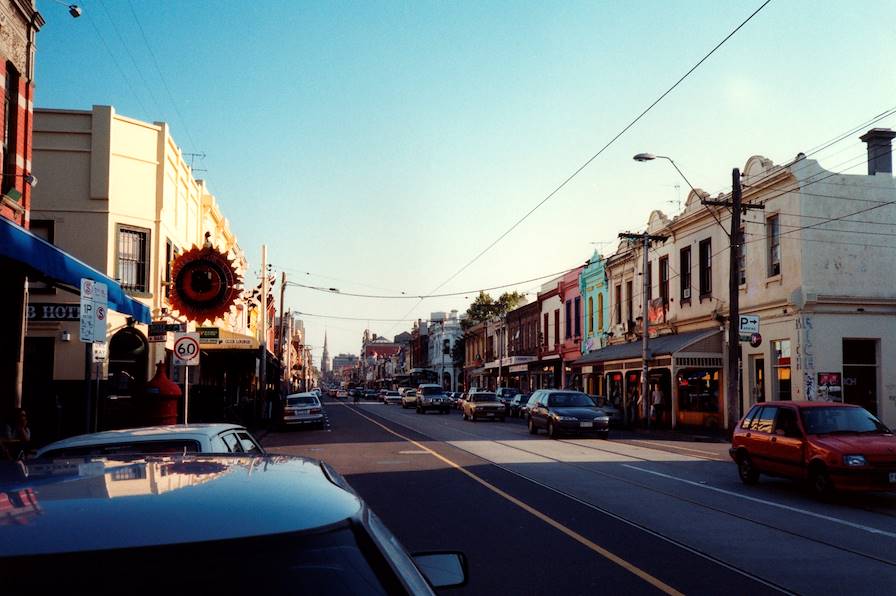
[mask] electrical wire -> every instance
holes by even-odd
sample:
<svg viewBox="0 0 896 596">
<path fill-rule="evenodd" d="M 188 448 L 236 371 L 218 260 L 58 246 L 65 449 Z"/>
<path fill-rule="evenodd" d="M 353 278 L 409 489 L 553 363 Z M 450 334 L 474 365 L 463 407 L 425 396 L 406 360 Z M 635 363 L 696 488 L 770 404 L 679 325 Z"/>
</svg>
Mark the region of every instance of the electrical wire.
<svg viewBox="0 0 896 596">
<path fill-rule="evenodd" d="M 102 44 L 105 48 L 119 72 L 134 96 L 144 115 L 150 114 L 147 110 L 135 88 L 125 73 L 125 71 L 115 56 L 102 33 L 89 13 L 85 13 L 85 17 L 91 24 Z"/>
</svg>

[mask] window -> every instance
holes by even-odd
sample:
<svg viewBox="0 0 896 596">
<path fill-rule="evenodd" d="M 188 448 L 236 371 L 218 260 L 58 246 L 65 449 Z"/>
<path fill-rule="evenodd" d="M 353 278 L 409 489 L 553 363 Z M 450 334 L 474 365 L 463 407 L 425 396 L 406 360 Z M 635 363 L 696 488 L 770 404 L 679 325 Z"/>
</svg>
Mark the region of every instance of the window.
<svg viewBox="0 0 896 596">
<path fill-rule="evenodd" d="M 653 269 L 652 262 L 648 262 L 647 268 L 646 293 L 646 298 L 649 304 L 653 297 Z"/>
<path fill-rule="evenodd" d="M 603 295 L 601 292 L 598 296 L 598 331 L 602 333 L 604 328 L 603 305 Z"/>
<path fill-rule="evenodd" d="M 543 319 L 543 345 L 547 346 L 549 338 L 549 314 L 544 312 Z"/>
<path fill-rule="evenodd" d="M 148 252 L 147 247 L 148 231 L 121 226 L 119 230 L 118 247 L 118 278 L 123 289 L 136 292 L 147 292 L 147 279 L 148 267 L 147 258 Z"/>
<path fill-rule="evenodd" d="M 587 326 L 589 334 L 593 334 L 594 330 L 594 304 L 593 297 L 588 297 L 588 324 Z"/>
<path fill-rule="evenodd" d="M 554 346 L 559 345 L 560 341 L 560 309 L 554 309 Z"/>
<path fill-rule="evenodd" d="M 55 220 L 45 220 L 31 219 L 29 226 L 29 231 L 34 235 L 46 241 L 51 244 L 54 244 L 55 228 Z M 52 285 L 41 281 L 34 279 L 29 279 L 28 292 L 35 294 L 56 294 L 56 289 Z"/>
<path fill-rule="evenodd" d="M 664 256 L 659 259 L 659 292 L 663 305 L 668 305 L 669 301 L 669 267 L 668 256 Z"/>
<path fill-rule="evenodd" d="M 166 240 L 166 258 L 165 281 L 165 289 L 164 293 L 166 297 L 170 297 L 170 290 L 172 279 L 171 280 L 172 265 L 173 261 L 178 257 L 180 253 L 178 248 L 174 246 L 171 240 Z"/>
<path fill-rule="evenodd" d="M 568 300 L 565 303 L 565 332 L 564 339 L 570 339 L 572 335 L 572 301 Z"/>
<path fill-rule="evenodd" d="M 699 284 L 700 298 L 711 296 L 712 292 L 712 270 L 711 239 L 705 239 L 699 243 Z"/>
<path fill-rule="evenodd" d="M 751 424 L 752 419 L 757 415 L 762 406 L 754 406 L 747 414 L 744 418 L 741 424 L 741 429 L 749 429 Z"/>
<path fill-rule="evenodd" d="M 682 302 L 689 302 L 691 297 L 691 247 L 687 247 L 680 250 L 680 298 Z"/>
<path fill-rule="evenodd" d="M 627 316 L 627 321 L 632 322 L 634 321 L 633 298 L 633 282 L 631 281 L 626 282 Z"/>
<path fill-rule="evenodd" d="M 736 241 L 738 276 L 738 285 L 746 285 L 746 246 L 744 242 L 745 237 L 744 228 L 740 227 Z"/>
<path fill-rule="evenodd" d="M 19 108 L 18 102 L 19 92 L 19 78 L 18 73 L 11 62 L 6 62 L 6 70 L 4 104 L 3 154 L 2 173 L 2 194 L 6 194 L 9 190 L 15 187 L 16 181 L 16 164 L 18 129 L 17 125 Z"/>
<path fill-rule="evenodd" d="M 688 412 L 717 413 L 721 411 L 720 404 L 720 393 L 719 389 L 720 371 L 715 369 L 684 369 L 678 372 L 677 379 L 679 402 L 679 411 Z"/>
<path fill-rule="evenodd" d="M 771 277 L 780 274 L 780 232 L 778 215 L 767 218 L 766 231 L 766 236 L 768 248 L 768 276 Z"/>
<path fill-rule="evenodd" d="M 581 297 L 574 297 L 574 337 L 581 337 Z"/>
<path fill-rule="evenodd" d="M 771 342 L 772 353 L 773 381 L 773 394 L 775 400 L 791 400 L 791 353 L 790 340 L 775 340 Z"/>
<path fill-rule="evenodd" d="M 772 432 L 774 420 L 776 416 L 778 408 L 773 406 L 765 406 L 758 415 L 754 417 L 751 423 L 751 430 L 767 433 L 771 433 Z"/>
<path fill-rule="evenodd" d="M 615 286 L 615 324 L 622 324 L 622 287 L 620 283 Z"/>
</svg>

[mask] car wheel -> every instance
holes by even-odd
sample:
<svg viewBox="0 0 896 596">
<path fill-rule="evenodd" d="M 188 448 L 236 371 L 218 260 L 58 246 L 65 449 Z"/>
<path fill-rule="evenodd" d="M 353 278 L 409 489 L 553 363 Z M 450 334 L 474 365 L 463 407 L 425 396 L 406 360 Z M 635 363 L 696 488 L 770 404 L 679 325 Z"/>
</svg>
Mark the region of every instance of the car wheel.
<svg viewBox="0 0 896 596">
<path fill-rule="evenodd" d="M 528 420 L 528 427 L 529 433 L 534 435 L 538 434 L 538 430 L 534 423 L 533 419 L 530 417 Z"/>
<path fill-rule="evenodd" d="M 811 488 L 814 494 L 820 498 L 829 498 L 834 492 L 828 471 L 823 465 L 815 465 L 810 469 L 809 478 Z"/>
<path fill-rule="evenodd" d="M 599 438 L 603 439 L 604 440 L 608 440 L 609 438 L 609 431 L 604 431 L 599 434 Z"/>
<path fill-rule="evenodd" d="M 553 422 L 554 421 L 549 421 L 547 430 L 549 438 L 553 439 L 557 439 L 557 435 L 555 426 Z"/>
<path fill-rule="evenodd" d="M 741 480 L 744 484 L 751 485 L 757 483 L 759 477 L 759 473 L 753 465 L 751 459 L 748 454 L 745 452 L 740 455 L 738 462 L 738 473 Z"/>
</svg>

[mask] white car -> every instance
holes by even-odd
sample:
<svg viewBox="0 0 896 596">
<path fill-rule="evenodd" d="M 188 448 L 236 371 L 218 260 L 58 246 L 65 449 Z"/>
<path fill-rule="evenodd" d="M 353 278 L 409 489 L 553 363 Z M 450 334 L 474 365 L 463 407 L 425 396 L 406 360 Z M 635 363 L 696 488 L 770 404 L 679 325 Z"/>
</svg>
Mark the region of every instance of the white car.
<svg viewBox="0 0 896 596">
<path fill-rule="evenodd" d="M 55 458 L 97 456 L 121 454 L 222 453 L 245 453 L 264 454 L 264 449 L 245 427 L 226 423 L 171 425 L 112 430 L 74 436 L 47 445 L 37 451 L 36 458 Z"/>
<path fill-rule="evenodd" d="M 407 389 L 401 393 L 401 404 L 403 408 L 415 407 L 417 403 L 417 393 L 415 389 Z"/>
<path fill-rule="evenodd" d="M 287 395 L 285 400 L 281 422 L 284 426 L 295 424 L 311 424 L 319 427 L 323 427 L 325 423 L 325 415 L 323 411 L 322 405 L 316 393 L 312 392 L 299 393 Z"/>
<path fill-rule="evenodd" d="M 386 391 L 383 396 L 383 402 L 388 405 L 389 404 L 401 404 L 402 400 L 401 394 L 397 391 Z"/>
</svg>

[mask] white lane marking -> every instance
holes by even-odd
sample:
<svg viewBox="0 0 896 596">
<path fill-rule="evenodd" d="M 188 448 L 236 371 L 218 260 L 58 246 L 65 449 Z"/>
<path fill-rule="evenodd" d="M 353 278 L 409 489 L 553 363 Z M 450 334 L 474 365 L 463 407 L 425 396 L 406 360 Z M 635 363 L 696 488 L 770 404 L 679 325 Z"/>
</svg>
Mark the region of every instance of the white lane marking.
<svg viewBox="0 0 896 596">
<path fill-rule="evenodd" d="M 775 502 L 746 495 L 705 484 L 684 479 L 678 477 L 628 464 L 621 464 L 623 467 L 673 480 L 697 487 L 732 496 L 749 501 L 824 520 L 867 532 L 892 538 L 896 538 L 896 533 L 887 531 L 823 514 Z"/>
<path fill-rule="evenodd" d="M 400 454 L 423 454 L 428 455 L 428 451 L 418 450 L 404 450 L 397 452 Z"/>
</svg>

